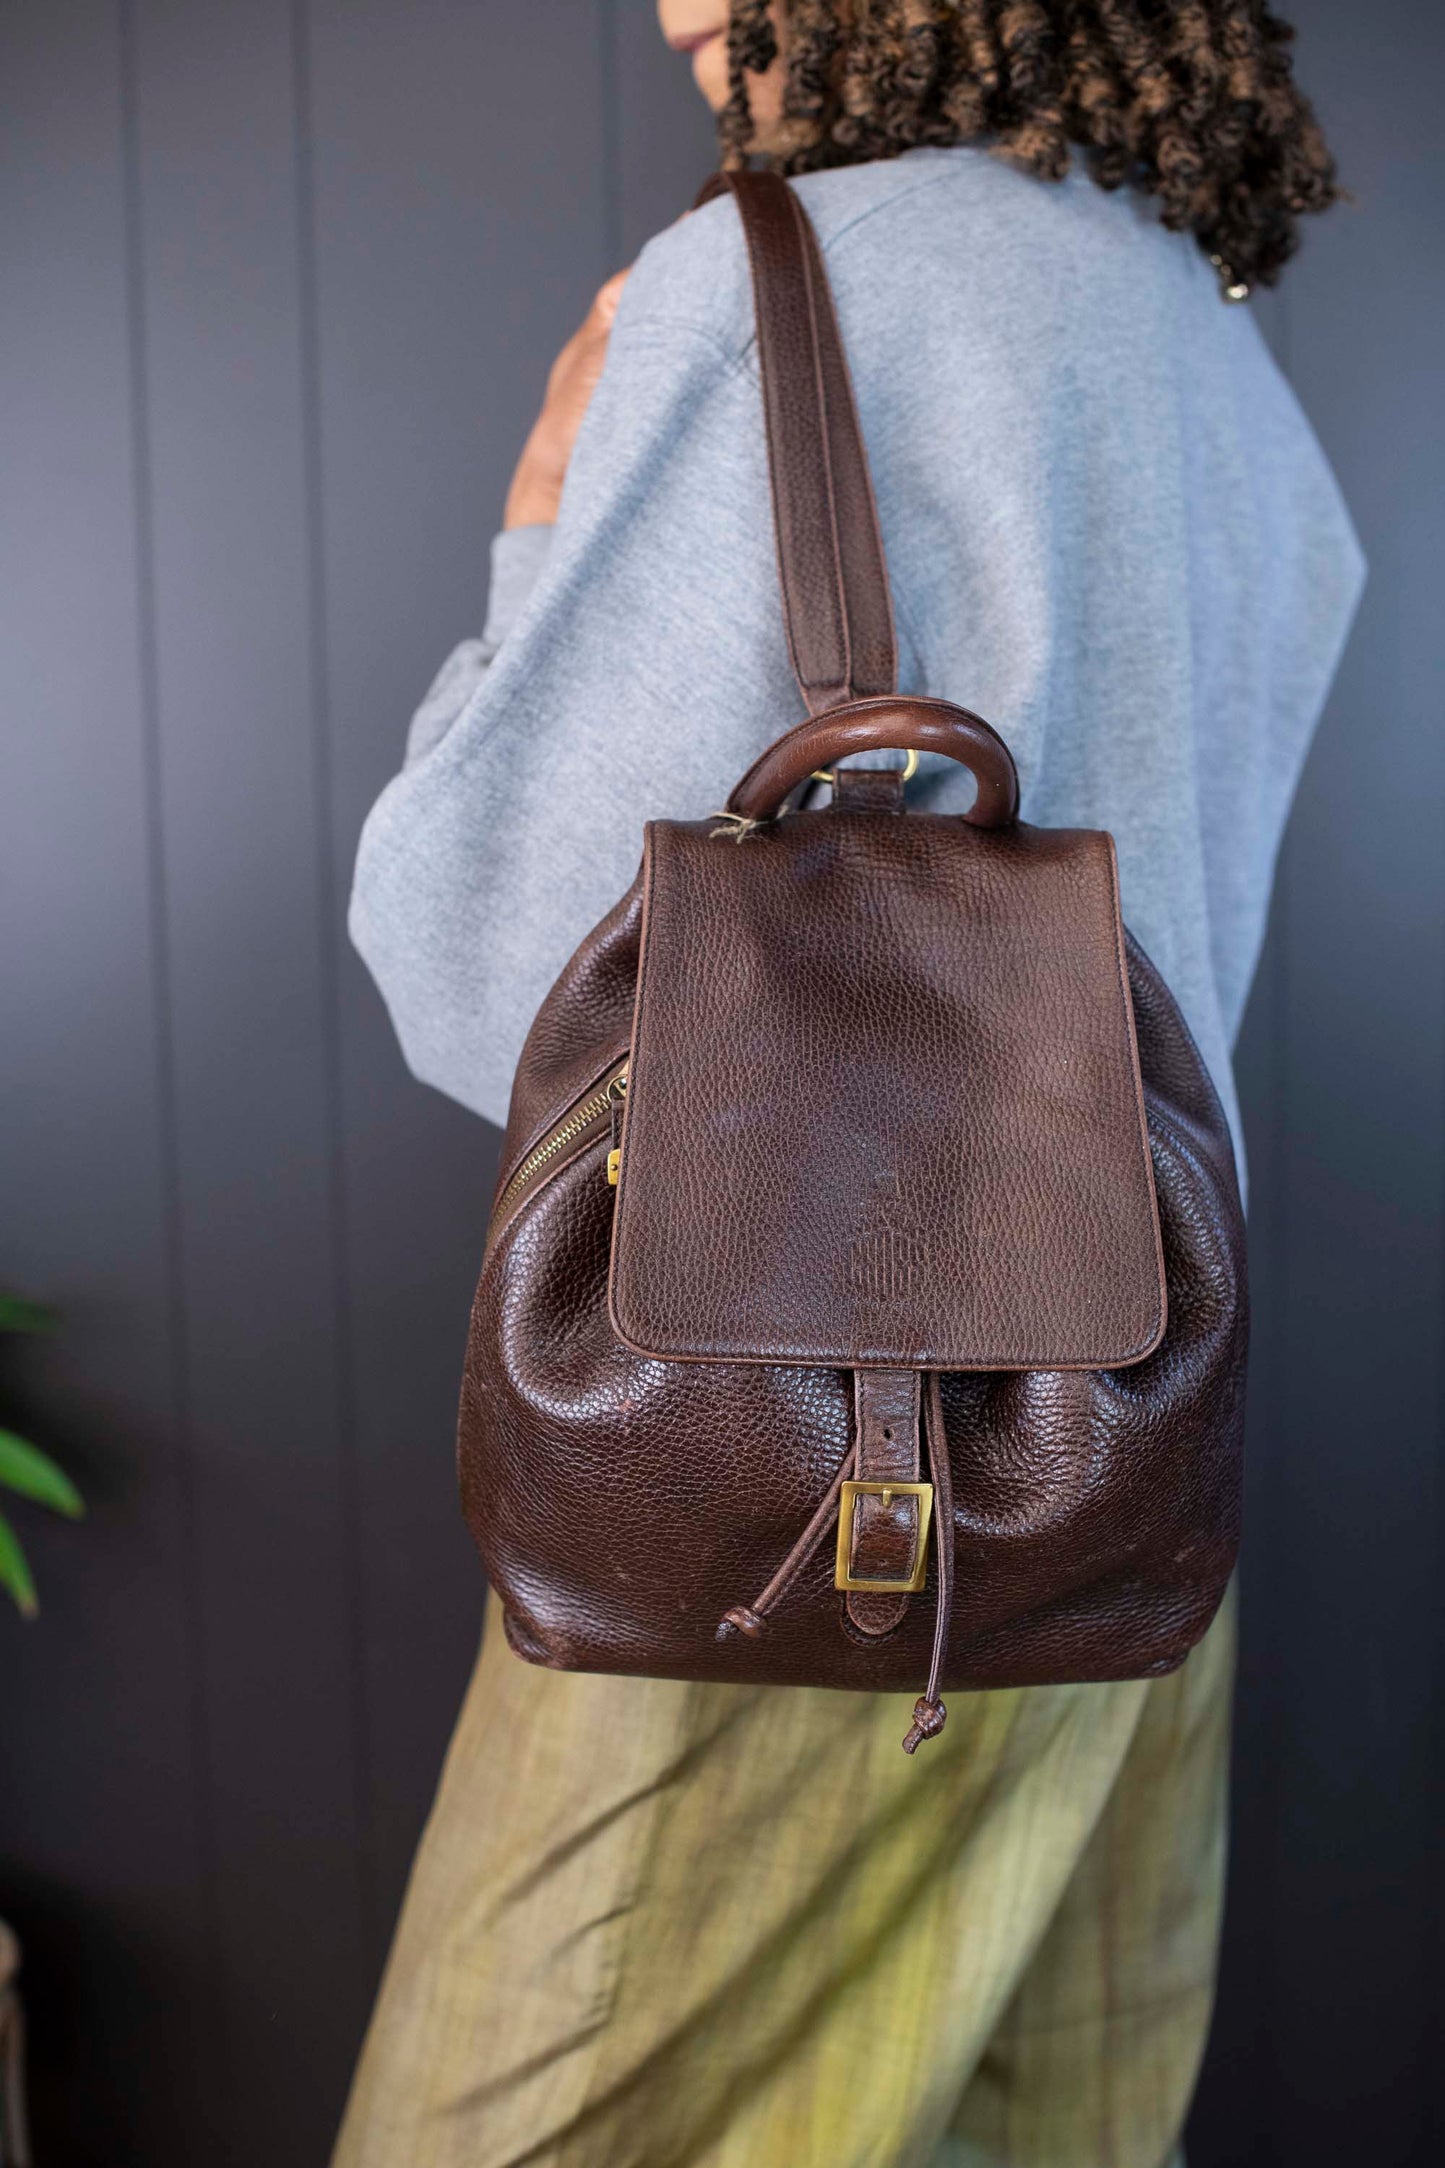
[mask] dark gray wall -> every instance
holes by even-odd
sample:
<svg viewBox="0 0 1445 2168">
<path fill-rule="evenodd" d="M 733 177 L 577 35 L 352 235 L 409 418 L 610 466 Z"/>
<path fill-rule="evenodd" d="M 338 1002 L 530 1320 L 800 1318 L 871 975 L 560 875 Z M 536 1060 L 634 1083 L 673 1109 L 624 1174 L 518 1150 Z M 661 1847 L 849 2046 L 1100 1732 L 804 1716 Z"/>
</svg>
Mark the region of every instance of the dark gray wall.
<svg viewBox="0 0 1445 2168">
<path fill-rule="evenodd" d="M 1233 1894 L 1220 2012 L 1191 2168 L 1202 2162 L 1421 2163 L 1445 2159 L 1445 1883 L 1438 1842 L 1445 1772 L 1442 1446 L 1445 1434 L 1445 611 L 1445 446 L 1438 365 L 1445 331 L 1445 148 L 1437 113 L 1445 75 L 1445 18 L 1429 0 L 1296 0 L 1301 57 L 1356 200 L 1321 228 L 1281 290 L 1272 327 L 1279 353 L 1334 463 L 1371 560 L 1371 586 L 1299 798 L 1281 861 L 1272 930 L 1240 1052 L 1252 1171 L 1251 1252 L 1257 1307 Z"/>
<path fill-rule="evenodd" d="M 25 1524 L 46 1608 L 33 1630 L 0 1618 L 0 1905 L 26 1937 L 43 2168 L 116 2163 L 315 2166 L 324 2152 L 479 1624 L 479 1578 L 453 1507 L 450 1452 L 455 1373 L 490 1175 L 489 1135 L 407 1078 L 341 927 L 350 853 L 363 811 L 396 761 L 400 723 L 439 655 L 480 616 L 487 536 L 547 363 L 600 279 L 682 204 L 709 161 L 708 123 L 633 0 L 11 0 L 0 10 L 3 533 L 4 794 L 0 796 L 0 1276 L 59 1305 L 56 1343 L 3 1356 L 3 1406 L 65 1452 L 93 1503 L 84 1529 Z M 1195 2166 L 1414 2162 L 1439 2155 L 1439 1610 L 1445 895 L 1440 558 L 1441 147 L 1435 109 L 1445 32 L 1423 0 L 1299 0 L 1305 61 L 1359 200 L 1313 239 L 1270 328 L 1345 482 L 1374 564 L 1373 589 L 1290 831 L 1273 934 L 1245 1042 L 1260 1313 L 1234 1900 L 1220 2025 L 1196 2121 Z"/>
</svg>

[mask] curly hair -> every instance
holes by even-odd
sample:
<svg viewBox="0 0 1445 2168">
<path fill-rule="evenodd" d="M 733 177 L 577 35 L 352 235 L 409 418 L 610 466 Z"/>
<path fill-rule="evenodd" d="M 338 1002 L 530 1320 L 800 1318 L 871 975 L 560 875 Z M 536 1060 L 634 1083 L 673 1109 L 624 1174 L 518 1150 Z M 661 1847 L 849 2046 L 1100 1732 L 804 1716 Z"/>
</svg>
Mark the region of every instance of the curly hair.
<svg viewBox="0 0 1445 2168">
<path fill-rule="evenodd" d="M 1293 31 L 1261 0 L 784 0 L 782 120 L 757 141 L 747 82 L 778 60 L 779 44 L 770 0 L 730 0 L 729 97 L 719 121 L 725 164 L 738 166 L 754 151 L 787 174 L 894 156 L 916 146 L 979 143 L 1001 159 L 1041 179 L 1061 179 L 1078 145 L 1097 183 L 1109 190 L 1128 183 L 1155 197 L 1165 226 L 1192 233 L 1217 270 L 1226 299 L 1241 300 L 1255 284 L 1272 285 L 1297 247 L 1299 218 L 1340 200 L 1335 165 L 1309 104 L 1293 81 L 1289 49 Z"/>
</svg>

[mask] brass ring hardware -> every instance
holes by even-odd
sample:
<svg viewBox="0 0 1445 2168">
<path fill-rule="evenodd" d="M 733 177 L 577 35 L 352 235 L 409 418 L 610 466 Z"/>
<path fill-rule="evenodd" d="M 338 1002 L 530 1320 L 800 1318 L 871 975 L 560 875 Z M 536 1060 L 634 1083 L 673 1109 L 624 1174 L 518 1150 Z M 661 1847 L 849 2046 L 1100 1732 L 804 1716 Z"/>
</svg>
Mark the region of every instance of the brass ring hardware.
<svg viewBox="0 0 1445 2168">
<path fill-rule="evenodd" d="M 906 752 L 905 764 L 902 770 L 902 779 L 905 784 L 915 775 L 919 766 L 920 756 L 917 748 L 909 748 Z M 836 771 L 832 769 L 821 769 L 812 771 L 811 780 L 836 785 Z"/>
</svg>

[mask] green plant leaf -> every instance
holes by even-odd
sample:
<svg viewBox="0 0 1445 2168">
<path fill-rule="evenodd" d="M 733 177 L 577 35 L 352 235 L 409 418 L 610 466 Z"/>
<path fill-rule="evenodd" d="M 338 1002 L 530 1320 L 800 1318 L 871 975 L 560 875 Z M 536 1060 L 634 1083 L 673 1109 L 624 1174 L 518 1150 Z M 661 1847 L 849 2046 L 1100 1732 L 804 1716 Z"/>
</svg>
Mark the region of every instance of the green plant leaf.
<svg viewBox="0 0 1445 2168">
<path fill-rule="evenodd" d="M 0 1332 L 33 1333 L 49 1330 L 55 1322 L 54 1313 L 44 1305 L 17 1296 L 0 1293 Z"/>
<path fill-rule="evenodd" d="M 0 1515 L 0 1586 L 9 1592 L 23 1616 L 30 1618 L 37 1614 L 38 1604 L 33 1580 L 24 1553 L 9 1524 Z"/>
<path fill-rule="evenodd" d="M 10 1431 L 0 1428 L 0 1486 L 69 1518 L 80 1518 L 85 1512 L 84 1502 L 74 1485 L 54 1461 L 32 1444 Z"/>
</svg>

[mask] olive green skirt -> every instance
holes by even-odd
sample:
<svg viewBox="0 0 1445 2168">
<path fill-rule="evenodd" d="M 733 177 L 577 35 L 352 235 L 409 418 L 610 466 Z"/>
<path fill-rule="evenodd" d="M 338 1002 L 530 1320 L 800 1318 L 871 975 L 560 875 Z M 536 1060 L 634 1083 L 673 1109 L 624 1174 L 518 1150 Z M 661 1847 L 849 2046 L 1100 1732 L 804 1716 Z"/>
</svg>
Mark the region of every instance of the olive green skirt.
<svg viewBox="0 0 1445 2168">
<path fill-rule="evenodd" d="M 1209 2018 L 1222 1894 L 1233 1602 L 1181 1672 L 1163 1681 L 952 1696 L 943 1736 L 904 1756 L 909 1698 L 685 1684 L 539 1672 L 514 1659 L 494 1618 L 451 1747 L 351 2096 L 333 2168 L 997 2168 L 1163 2168 L 1175 2158 Z"/>
</svg>

